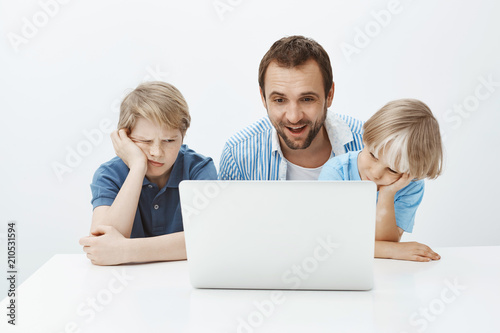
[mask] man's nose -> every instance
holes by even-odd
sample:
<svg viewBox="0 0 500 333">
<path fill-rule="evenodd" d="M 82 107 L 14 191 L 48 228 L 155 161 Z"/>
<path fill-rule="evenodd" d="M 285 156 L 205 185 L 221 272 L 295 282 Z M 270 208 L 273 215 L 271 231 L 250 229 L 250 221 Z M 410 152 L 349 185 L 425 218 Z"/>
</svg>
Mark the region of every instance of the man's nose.
<svg viewBox="0 0 500 333">
<path fill-rule="evenodd" d="M 303 117 L 302 111 L 298 103 L 290 103 L 290 104 L 286 112 L 286 117 L 289 123 L 294 124 L 298 123 Z"/>
</svg>

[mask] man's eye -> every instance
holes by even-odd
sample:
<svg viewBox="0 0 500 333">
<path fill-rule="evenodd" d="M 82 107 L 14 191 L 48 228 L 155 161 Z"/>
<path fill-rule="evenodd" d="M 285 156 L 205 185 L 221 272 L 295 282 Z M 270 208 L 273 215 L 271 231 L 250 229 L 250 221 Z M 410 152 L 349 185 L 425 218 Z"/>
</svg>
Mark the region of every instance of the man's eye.
<svg viewBox="0 0 500 333">
<path fill-rule="evenodd" d="M 310 97 L 305 97 L 303 100 L 306 102 L 310 102 L 314 101 L 314 99 Z"/>
<path fill-rule="evenodd" d="M 284 99 L 282 98 L 277 98 L 273 100 L 276 101 L 274 102 L 280 103 L 284 102 Z"/>
</svg>

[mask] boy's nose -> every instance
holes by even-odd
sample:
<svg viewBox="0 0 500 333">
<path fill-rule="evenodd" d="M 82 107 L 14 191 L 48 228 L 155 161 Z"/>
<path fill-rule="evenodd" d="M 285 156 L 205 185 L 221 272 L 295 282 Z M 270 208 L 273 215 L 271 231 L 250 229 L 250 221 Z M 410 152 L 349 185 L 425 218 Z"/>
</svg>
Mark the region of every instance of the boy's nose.
<svg viewBox="0 0 500 333">
<path fill-rule="evenodd" d="M 159 144 L 153 144 L 150 149 L 150 154 L 153 156 L 160 156 L 162 151 L 162 150 Z"/>
</svg>

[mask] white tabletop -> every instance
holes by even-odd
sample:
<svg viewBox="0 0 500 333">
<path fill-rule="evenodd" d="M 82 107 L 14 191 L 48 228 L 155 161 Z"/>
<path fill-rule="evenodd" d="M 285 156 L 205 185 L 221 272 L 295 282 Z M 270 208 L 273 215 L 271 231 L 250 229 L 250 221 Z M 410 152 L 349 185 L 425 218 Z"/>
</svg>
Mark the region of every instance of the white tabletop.
<svg viewBox="0 0 500 333">
<path fill-rule="evenodd" d="M 254 332 L 500 332 L 500 247 L 465 247 L 461 248 L 440 248 L 435 250 L 443 257 L 439 262 L 422 263 L 376 259 L 374 267 L 375 288 L 368 292 L 326 291 L 284 291 L 280 292 L 264 290 L 198 290 L 190 286 L 186 261 L 103 267 L 92 265 L 84 255 L 56 255 L 18 288 L 16 330 L 7 324 L 6 311 L 7 297 L 0 304 L 2 311 L 0 331 L 31 332 Z"/>
</svg>

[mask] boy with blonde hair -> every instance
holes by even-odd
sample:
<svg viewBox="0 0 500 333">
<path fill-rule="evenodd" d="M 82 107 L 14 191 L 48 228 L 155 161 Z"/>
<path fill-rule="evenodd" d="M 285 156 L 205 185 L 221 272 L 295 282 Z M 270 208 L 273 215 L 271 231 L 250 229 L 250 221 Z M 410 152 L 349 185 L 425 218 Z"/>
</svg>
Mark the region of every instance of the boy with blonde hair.
<svg viewBox="0 0 500 333">
<path fill-rule="evenodd" d="M 118 130 L 110 134 L 117 157 L 101 165 L 95 173 L 91 184 L 93 212 L 90 237 L 81 238 L 80 242 L 92 263 L 99 265 L 111 265 L 132 262 L 179 260 L 186 259 L 186 255 L 178 186 L 182 180 L 193 179 L 217 179 L 216 169 L 211 158 L 204 157 L 183 144 L 183 139 L 191 121 L 186 101 L 180 92 L 172 85 L 162 82 L 148 82 L 140 85 L 125 97 L 121 105 Z"/>
<path fill-rule="evenodd" d="M 437 260 L 441 257 L 426 245 L 415 242 L 399 242 L 403 232 L 412 232 L 416 211 L 423 197 L 425 178 L 434 179 L 441 175 L 443 159 L 442 145 L 438 123 L 427 105 L 416 99 L 400 99 L 388 103 L 368 120 L 363 127 L 363 150 L 349 153 L 333 158 L 324 165 L 319 180 L 367 180 L 377 183 L 377 201 L 375 257 L 386 258 L 421 261 Z"/>
</svg>

